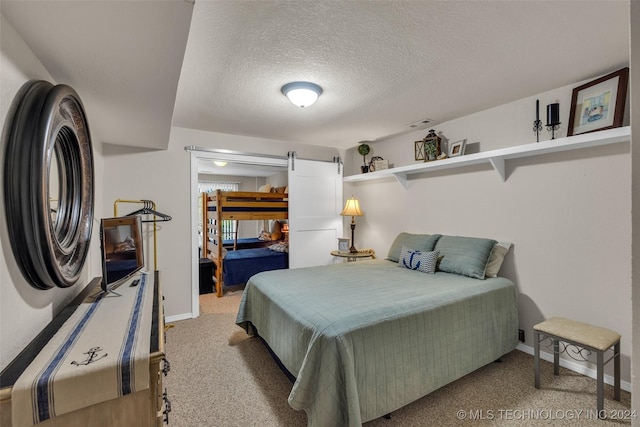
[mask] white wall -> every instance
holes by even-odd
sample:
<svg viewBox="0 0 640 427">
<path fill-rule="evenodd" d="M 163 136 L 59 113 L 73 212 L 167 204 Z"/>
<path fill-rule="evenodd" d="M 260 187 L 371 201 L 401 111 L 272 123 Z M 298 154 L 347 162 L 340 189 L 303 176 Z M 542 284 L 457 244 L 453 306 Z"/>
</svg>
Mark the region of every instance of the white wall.
<svg viewBox="0 0 640 427">
<path fill-rule="evenodd" d="M 40 290 L 32 287 L 22 275 L 15 261 L 8 236 L 3 195 L 2 212 L 0 216 L 0 369 L 4 368 L 53 318 L 89 281 L 91 277 L 100 274 L 100 255 L 97 243 L 97 229 L 94 222 L 93 243 L 86 266 L 78 283 L 70 288 L 56 288 L 48 290 Z M 6 144 L 6 137 L 10 124 L 7 119 L 16 95 L 22 86 L 31 79 L 44 80 L 55 83 L 47 71 L 5 18 L 0 16 L 0 27 L 1 75 L 0 82 L 0 115 L 3 125 L 3 137 L 0 143 L 0 165 L 0 187 L 5 188 L 2 182 L 4 175 L 4 156 Z M 101 186 L 102 166 L 100 145 L 93 134 L 94 164 L 96 175 L 96 190 L 98 194 Z M 86 111 L 90 127 L 92 119 L 91 111 Z M 96 200 L 96 208 L 101 208 L 101 200 Z"/>
<path fill-rule="evenodd" d="M 610 328 L 622 334 L 622 379 L 630 382 L 631 331 L 631 163 L 629 143 L 507 161 L 507 182 L 502 183 L 490 166 L 472 166 L 424 174 L 410 181 L 408 191 L 391 179 L 348 184 L 344 194 L 355 194 L 366 215 L 357 219 L 356 242 L 358 247 L 373 247 L 379 255 L 385 256 L 394 237 L 401 231 L 484 237 L 513 242 L 513 247 L 506 259 L 501 273 L 515 282 L 519 290 L 519 327 L 525 331 L 528 346 L 533 347 L 532 326 L 548 317 L 560 315 Z M 535 142 L 532 124 L 535 117 L 535 100 L 540 99 L 542 120 L 546 120 L 545 105 L 558 100 L 561 107 L 561 136 L 565 136 L 572 89 L 576 84 L 434 126 L 437 132 L 451 141 L 466 139 L 482 151 Z M 398 166 L 414 163 L 414 141 L 425 137 L 427 130 L 372 144 L 372 155 L 379 155 Z M 362 157 L 350 150 L 348 165 L 352 175 L 360 165 Z M 545 129 L 540 140 L 551 139 Z"/>
<path fill-rule="evenodd" d="M 288 173 L 285 169 L 285 171 L 270 176 L 266 178 L 266 182 L 272 186 L 273 187 L 286 187 L 288 184 Z"/>
</svg>

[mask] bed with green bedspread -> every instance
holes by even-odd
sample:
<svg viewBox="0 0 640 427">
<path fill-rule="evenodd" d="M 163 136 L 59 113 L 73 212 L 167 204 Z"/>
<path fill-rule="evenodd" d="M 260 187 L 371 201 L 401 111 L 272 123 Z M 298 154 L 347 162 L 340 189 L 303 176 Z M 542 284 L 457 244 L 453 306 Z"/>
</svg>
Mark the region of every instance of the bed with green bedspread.
<svg viewBox="0 0 640 427">
<path fill-rule="evenodd" d="M 296 380 L 287 401 L 294 409 L 306 411 L 309 426 L 356 426 L 389 413 L 499 358 L 516 347 L 518 326 L 516 287 L 510 280 L 503 278 L 476 279 L 443 272 L 428 274 L 400 267 L 396 262 L 378 259 L 325 266 L 264 272 L 253 276 L 246 285 L 236 322 L 250 334 L 261 336 Z"/>
</svg>

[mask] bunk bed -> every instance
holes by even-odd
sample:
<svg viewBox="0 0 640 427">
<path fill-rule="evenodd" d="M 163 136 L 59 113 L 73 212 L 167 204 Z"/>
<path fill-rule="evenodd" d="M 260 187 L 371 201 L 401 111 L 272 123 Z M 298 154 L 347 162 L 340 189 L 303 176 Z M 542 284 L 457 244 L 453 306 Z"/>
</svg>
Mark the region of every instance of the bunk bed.
<svg viewBox="0 0 640 427">
<path fill-rule="evenodd" d="M 288 220 L 288 195 L 284 193 L 244 192 L 217 191 L 202 194 L 203 218 L 202 224 L 203 228 L 202 251 L 203 256 L 211 260 L 214 265 L 214 277 L 217 297 L 222 297 L 224 284 L 232 285 L 246 282 L 251 276 L 261 271 L 284 269 L 288 268 L 288 253 L 273 250 L 268 247 L 259 247 L 231 250 L 229 239 L 224 239 L 222 231 L 223 221 L 228 220 L 236 221 L 247 220 Z M 238 240 L 235 234 L 233 248 L 238 248 Z M 271 244 L 279 243 L 273 240 Z"/>
</svg>

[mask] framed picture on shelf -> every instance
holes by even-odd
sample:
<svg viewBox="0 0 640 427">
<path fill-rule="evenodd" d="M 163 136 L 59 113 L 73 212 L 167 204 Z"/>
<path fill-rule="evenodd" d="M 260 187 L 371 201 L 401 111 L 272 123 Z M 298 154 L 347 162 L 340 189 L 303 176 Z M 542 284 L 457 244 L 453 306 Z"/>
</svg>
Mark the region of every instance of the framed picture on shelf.
<svg viewBox="0 0 640 427">
<path fill-rule="evenodd" d="M 341 252 L 349 252 L 350 244 L 350 239 L 346 238 L 338 238 L 338 251 Z"/>
<path fill-rule="evenodd" d="M 382 157 L 376 156 L 371 159 L 369 166 L 369 171 L 371 172 L 388 169 L 388 160 L 384 160 Z"/>
<path fill-rule="evenodd" d="M 449 151 L 448 156 L 450 157 L 454 157 L 463 155 L 465 150 L 466 144 L 466 139 L 464 139 L 449 144 Z"/>
<path fill-rule="evenodd" d="M 580 86 L 573 89 L 567 136 L 569 136 L 618 127 L 622 126 L 628 83 L 629 67 L 622 69 Z"/>
<path fill-rule="evenodd" d="M 419 141 L 415 141 L 414 143 L 415 155 L 415 159 L 416 161 L 420 160 L 423 161 L 425 160 L 424 141 L 425 140 L 421 140 Z"/>
</svg>

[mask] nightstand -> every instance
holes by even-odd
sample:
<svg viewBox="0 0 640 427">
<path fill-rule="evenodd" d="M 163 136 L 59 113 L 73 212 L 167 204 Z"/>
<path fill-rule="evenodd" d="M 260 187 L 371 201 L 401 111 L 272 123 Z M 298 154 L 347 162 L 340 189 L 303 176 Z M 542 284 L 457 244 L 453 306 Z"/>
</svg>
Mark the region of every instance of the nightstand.
<svg viewBox="0 0 640 427">
<path fill-rule="evenodd" d="M 357 259 L 363 259 L 368 258 L 375 259 L 375 251 L 372 249 L 362 249 L 355 253 L 349 252 L 343 252 L 335 250 L 330 252 L 333 257 L 347 258 L 347 262 L 357 261 Z"/>
</svg>

